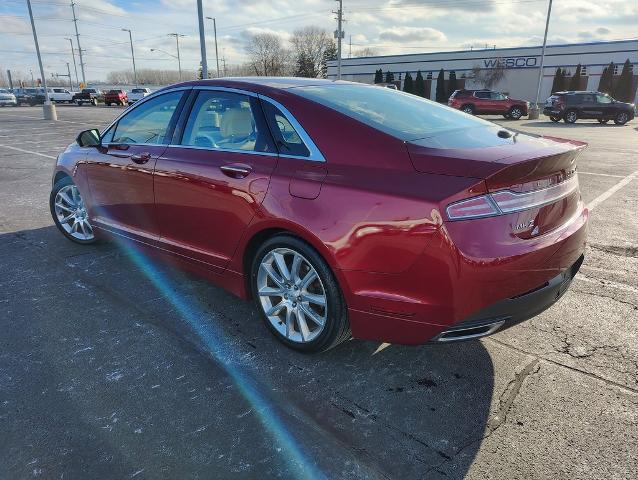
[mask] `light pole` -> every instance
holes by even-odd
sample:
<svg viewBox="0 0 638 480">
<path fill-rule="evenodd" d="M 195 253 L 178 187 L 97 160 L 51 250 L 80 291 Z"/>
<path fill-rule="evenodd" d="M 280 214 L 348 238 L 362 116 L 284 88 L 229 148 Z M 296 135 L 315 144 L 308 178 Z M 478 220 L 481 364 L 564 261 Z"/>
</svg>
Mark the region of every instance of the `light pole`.
<svg viewBox="0 0 638 480">
<path fill-rule="evenodd" d="M 200 41 L 201 61 L 201 69 L 202 79 L 208 79 L 208 70 L 206 54 L 205 35 L 203 13 L 202 0 L 197 0 L 198 16 L 198 20 Z"/>
<path fill-rule="evenodd" d="M 537 91 L 536 100 L 534 106 L 530 111 L 528 118 L 533 119 L 538 119 L 540 112 L 539 102 L 544 70 L 544 62 L 546 46 L 548 32 L 548 28 L 550 20 L 552 4 L 552 0 L 549 1 L 544 37 L 541 56 L 540 70 L 539 70 Z"/>
<path fill-rule="evenodd" d="M 76 40 L 78 48 L 81 70 L 83 80 L 82 82 L 85 88 L 86 86 L 85 67 L 83 57 L 80 41 L 80 36 L 78 31 L 77 22 L 77 18 L 75 12 L 75 3 L 71 0 L 71 5 L 72 9 L 73 19 L 76 35 Z"/>
<path fill-rule="evenodd" d="M 218 47 L 216 29 L 216 19 L 212 17 L 207 17 L 205 18 L 213 21 L 215 48 L 216 67 L 217 71 L 217 78 L 221 77 L 220 76 L 219 58 L 218 53 Z"/>
<path fill-rule="evenodd" d="M 136 68 L 134 54 L 133 44 L 132 37 L 132 33 L 130 29 L 123 28 L 120 30 L 128 32 L 130 41 L 130 44 L 132 59 L 133 66 L 134 80 L 135 87 L 139 86 L 138 85 L 137 81 Z"/>
<path fill-rule="evenodd" d="M 342 28 L 343 16 L 343 9 L 342 0 L 336 0 L 339 4 L 339 8 L 337 12 L 335 12 L 337 15 L 337 29 L 335 32 L 335 36 L 337 39 L 337 80 L 341 80 L 342 50 L 342 40 L 344 37 L 344 33 Z"/>
<path fill-rule="evenodd" d="M 77 67 L 75 59 L 75 55 L 73 45 L 72 39 L 70 38 L 65 38 L 70 42 L 72 57 L 74 66 L 76 82 L 77 83 L 79 89 L 79 80 L 78 76 Z M 70 89 L 73 90 L 73 89 L 74 88 Z"/>
<path fill-rule="evenodd" d="M 34 40 L 38 61 L 42 81 L 42 85 L 44 89 L 45 101 L 43 109 L 44 120 L 57 120 L 57 117 L 55 107 L 51 102 L 48 94 L 42 61 L 39 46 L 30 0 L 27 0 L 27 4 L 31 23 Z"/>
<path fill-rule="evenodd" d="M 177 55 L 179 74 L 179 81 L 183 80 L 182 79 L 181 61 L 180 56 L 179 43 L 179 39 L 180 37 L 184 37 L 186 36 L 178 33 L 171 33 L 167 36 L 172 36 L 176 38 Z"/>
</svg>

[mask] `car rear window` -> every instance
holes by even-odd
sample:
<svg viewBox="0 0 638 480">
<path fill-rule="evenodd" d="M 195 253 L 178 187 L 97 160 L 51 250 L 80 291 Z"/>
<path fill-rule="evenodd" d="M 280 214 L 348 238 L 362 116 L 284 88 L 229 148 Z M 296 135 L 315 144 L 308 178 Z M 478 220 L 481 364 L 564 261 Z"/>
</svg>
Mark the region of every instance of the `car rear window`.
<svg viewBox="0 0 638 480">
<path fill-rule="evenodd" d="M 143 89 L 138 88 L 134 88 L 133 90 L 132 88 L 132 93 L 145 93 L 145 90 Z"/>
<path fill-rule="evenodd" d="M 381 131 L 405 141 L 428 137 L 445 131 L 491 125 L 491 123 L 421 97 L 400 91 L 361 84 L 333 84 L 335 85 L 294 87 L 288 91 L 333 109 Z"/>
<path fill-rule="evenodd" d="M 116 95 L 120 93 L 120 90 L 111 90 L 107 93 L 110 94 L 114 94 Z"/>
</svg>

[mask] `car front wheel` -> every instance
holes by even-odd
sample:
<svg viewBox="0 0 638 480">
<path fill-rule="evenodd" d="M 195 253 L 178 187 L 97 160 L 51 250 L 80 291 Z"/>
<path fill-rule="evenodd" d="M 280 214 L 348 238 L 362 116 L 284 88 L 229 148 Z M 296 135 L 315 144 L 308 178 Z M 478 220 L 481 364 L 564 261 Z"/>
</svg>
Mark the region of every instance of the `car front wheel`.
<svg viewBox="0 0 638 480">
<path fill-rule="evenodd" d="M 90 244 L 96 241 L 92 227 L 89 221 L 87 210 L 78 188 L 73 182 L 70 177 L 65 177 L 56 182 L 50 195 L 50 209 L 55 225 L 65 237 L 74 242 L 82 244 Z"/>
<path fill-rule="evenodd" d="M 625 112 L 619 112 L 614 119 L 614 123 L 618 125 L 623 125 L 628 122 L 629 117 L 627 113 Z"/>
<path fill-rule="evenodd" d="M 509 113 L 511 119 L 518 120 L 523 116 L 523 110 L 519 107 L 512 107 Z"/>
<path fill-rule="evenodd" d="M 578 118 L 578 113 L 574 110 L 570 110 L 565 113 L 564 118 L 564 122 L 572 124 L 575 123 Z"/>
<path fill-rule="evenodd" d="M 465 106 L 461 107 L 461 110 L 466 113 L 472 115 L 474 114 L 474 107 L 471 105 L 463 105 Z"/>
<path fill-rule="evenodd" d="M 294 349 L 306 352 L 318 352 L 332 348 L 349 338 L 351 334 L 347 317 L 345 302 L 335 278 L 325 260 L 311 247 L 303 241 L 290 235 L 277 235 L 266 241 L 259 249 L 253 260 L 251 272 L 251 284 L 256 303 L 269 330 L 284 344 Z"/>
<path fill-rule="evenodd" d="M 556 123 L 560 121 L 560 117 L 555 116 L 551 116 L 549 117 L 551 121 Z"/>
</svg>

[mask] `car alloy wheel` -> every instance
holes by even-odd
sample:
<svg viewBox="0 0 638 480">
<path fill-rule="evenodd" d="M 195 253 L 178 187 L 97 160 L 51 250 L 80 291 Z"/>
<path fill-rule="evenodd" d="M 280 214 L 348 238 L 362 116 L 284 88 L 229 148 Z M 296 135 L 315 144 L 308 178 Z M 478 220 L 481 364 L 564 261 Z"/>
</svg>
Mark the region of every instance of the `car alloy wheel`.
<svg viewBox="0 0 638 480">
<path fill-rule="evenodd" d="M 315 352 L 324 351 L 334 347 L 351 337 L 346 305 L 341 290 L 331 269 L 322 256 L 312 247 L 304 241 L 287 233 L 283 233 L 267 239 L 257 250 L 253 258 L 250 275 L 253 297 L 267 327 L 282 343 L 294 349 L 306 352 Z"/>
<path fill-rule="evenodd" d="M 95 240 L 93 229 L 89 221 L 87 209 L 76 185 L 67 177 L 56 184 L 51 196 L 51 211 L 57 227 L 70 239 L 79 243 L 93 243 Z"/>
<path fill-rule="evenodd" d="M 328 300 L 325 289 L 317 272 L 310 262 L 298 252 L 288 248 L 275 248 L 266 254 L 260 264 L 257 280 L 257 291 L 263 311 L 275 330 L 292 342 L 303 343 L 309 342 L 317 338 L 321 333 L 326 323 L 327 316 Z"/>
<path fill-rule="evenodd" d="M 519 108 L 517 107 L 515 107 L 511 109 L 510 113 L 510 117 L 515 120 L 519 120 L 523 115 L 523 111 Z"/>
<path fill-rule="evenodd" d="M 614 120 L 614 122 L 618 125 L 624 125 L 628 120 L 628 114 L 625 112 L 619 112 Z"/>
<path fill-rule="evenodd" d="M 550 116 L 550 119 L 551 121 L 556 123 L 560 121 L 560 117 L 552 116 Z"/>
<path fill-rule="evenodd" d="M 472 115 L 474 112 L 474 110 L 472 106 L 470 105 L 465 105 L 467 106 L 463 106 L 461 110 L 466 113 Z"/>
<path fill-rule="evenodd" d="M 577 113 L 575 110 L 571 110 L 565 113 L 564 120 L 567 123 L 575 123 L 578 117 Z"/>
</svg>

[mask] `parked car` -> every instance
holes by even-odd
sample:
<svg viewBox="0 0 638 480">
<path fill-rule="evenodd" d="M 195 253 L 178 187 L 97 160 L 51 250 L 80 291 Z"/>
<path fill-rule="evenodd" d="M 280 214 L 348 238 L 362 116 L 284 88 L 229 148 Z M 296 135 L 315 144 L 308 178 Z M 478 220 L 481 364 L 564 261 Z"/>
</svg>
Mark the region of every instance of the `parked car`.
<svg viewBox="0 0 638 480">
<path fill-rule="evenodd" d="M 113 104 L 118 105 L 128 105 L 128 97 L 127 93 L 123 90 L 110 90 L 104 94 L 104 103 L 109 106 Z"/>
<path fill-rule="evenodd" d="M 15 95 L 8 90 L 6 89 L 0 88 L 0 106 L 17 106 L 17 103 Z"/>
<path fill-rule="evenodd" d="M 574 123 L 579 119 L 597 119 L 599 123 L 604 124 L 611 120 L 618 125 L 623 125 L 634 118 L 636 113 L 634 104 L 617 101 L 607 94 L 599 92 L 587 91 L 564 91 L 555 93 L 547 99 L 543 112 L 554 122 L 558 122 L 562 119 L 566 123 Z"/>
<path fill-rule="evenodd" d="M 57 159 L 50 198 L 51 213 L 59 232 L 74 242 L 88 245 L 105 236 L 162 255 L 226 288 L 243 299 L 253 299 L 267 327 L 284 345 L 304 351 L 326 350 L 352 337 L 393 343 L 420 344 L 428 341 L 449 342 L 485 336 L 537 315 L 562 297 L 583 261 L 588 213 L 580 196 L 575 160 L 586 145 L 580 142 L 515 133 L 500 126 L 410 94 L 363 84 L 312 79 L 255 77 L 186 82 L 159 90 L 127 109 L 106 128 L 86 130 Z"/>
<path fill-rule="evenodd" d="M 484 89 L 480 90 L 472 90 L 460 89 L 453 92 L 448 101 L 448 106 L 461 110 L 469 114 L 495 114 L 502 115 L 506 118 L 517 120 L 528 114 L 529 102 L 522 100 L 513 99 L 502 93 Z"/>
<path fill-rule="evenodd" d="M 25 105 L 34 106 L 39 104 L 43 104 L 45 100 L 44 92 L 43 88 L 29 87 L 31 88 L 16 88 L 11 91 L 16 97 L 16 101 L 18 105 Z"/>
<path fill-rule="evenodd" d="M 133 103 L 140 100 L 145 97 L 151 94 L 151 90 L 148 88 L 143 87 L 141 88 L 133 88 L 129 94 L 128 95 L 128 99 L 129 103 Z"/>
<path fill-rule="evenodd" d="M 101 101 L 103 101 L 103 95 L 101 91 L 97 89 L 93 88 L 84 88 L 78 93 L 74 94 L 72 100 L 79 105 L 82 105 L 86 103 L 96 105 Z"/>
<path fill-rule="evenodd" d="M 48 88 L 47 90 L 49 97 L 52 102 L 63 102 L 70 103 L 73 101 L 74 93 L 68 90 L 63 88 L 54 87 L 52 88 Z"/>
</svg>

